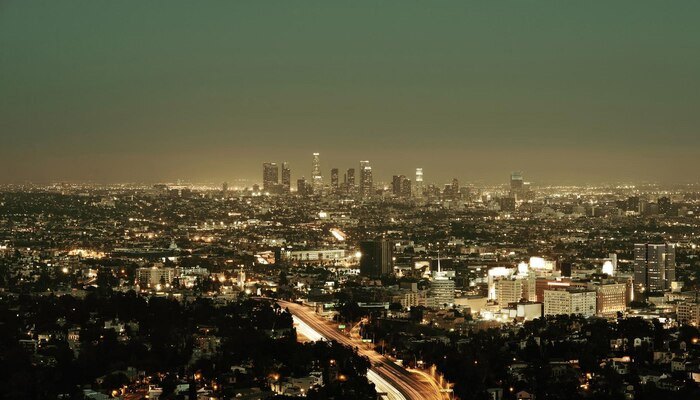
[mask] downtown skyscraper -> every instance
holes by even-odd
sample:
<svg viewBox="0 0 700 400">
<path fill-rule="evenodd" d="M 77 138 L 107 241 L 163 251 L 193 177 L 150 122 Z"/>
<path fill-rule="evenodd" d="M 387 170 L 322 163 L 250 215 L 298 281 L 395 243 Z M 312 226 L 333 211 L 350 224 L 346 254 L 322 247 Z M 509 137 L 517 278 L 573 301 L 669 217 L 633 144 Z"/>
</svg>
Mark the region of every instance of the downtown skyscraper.
<svg viewBox="0 0 700 400">
<path fill-rule="evenodd" d="M 281 179 L 282 188 L 284 192 L 284 193 L 288 193 L 290 191 L 291 185 L 291 171 L 288 162 L 283 162 L 282 164 Z"/>
<path fill-rule="evenodd" d="M 373 190 L 373 184 L 372 169 L 368 161 L 360 161 L 360 196 L 363 198 L 367 198 L 371 197 Z"/>
<path fill-rule="evenodd" d="M 312 166 L 312 186 L 315 193 L 320 193 L 323 188 L 323 180 L 321 171 L 320 154 L 318 153 L 313 153 Z"/>
<path fill-rule="evenodd" d="M 263 191 L 270 193 L 275 191 L 279 181 L 279 171 L 277 163 L 271 162 L 265 162 L 263 165 Z"/>
<path fill-rule="evenodd" d="M 415 184 L 413 188 L 415 197 L 419 198 L 423 197 L 424 190 L 423 175 L 423 168 L 416 168 L 415 177 Z"/>
</svg>

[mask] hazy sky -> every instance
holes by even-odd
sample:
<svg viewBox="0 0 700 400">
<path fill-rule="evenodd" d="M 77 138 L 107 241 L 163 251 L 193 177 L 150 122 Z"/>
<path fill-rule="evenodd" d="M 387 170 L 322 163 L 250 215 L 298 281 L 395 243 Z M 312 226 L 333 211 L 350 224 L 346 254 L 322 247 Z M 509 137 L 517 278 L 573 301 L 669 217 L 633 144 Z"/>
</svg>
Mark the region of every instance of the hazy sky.
<svg viewBox="0 0 700 400">
<path fill-rule="evenodd" d="M 326 180 L 332 167 L 357 168 L 360 159 L 369 159 L 380 180 L 401 173 L 411 176 L 415 167 L 424 167 L 426 180 L 442 184 L 455 177 L 465 181 L 506 182 L 510 170 L 521 170 L 533 183 L 567 183 L 626 181 L 698 182 L 700 177 L 700 1 L 474 1 L 164 1 L 56 1 L 0 0 L 0 182 L 44 181 L 151 182 L 177 179 L 216 182 L 238 178 L 261 180 L 263 161 L 290 161 L 293 179 L 311 172 L 311 152 L 320 151 Z"/>
</svg>

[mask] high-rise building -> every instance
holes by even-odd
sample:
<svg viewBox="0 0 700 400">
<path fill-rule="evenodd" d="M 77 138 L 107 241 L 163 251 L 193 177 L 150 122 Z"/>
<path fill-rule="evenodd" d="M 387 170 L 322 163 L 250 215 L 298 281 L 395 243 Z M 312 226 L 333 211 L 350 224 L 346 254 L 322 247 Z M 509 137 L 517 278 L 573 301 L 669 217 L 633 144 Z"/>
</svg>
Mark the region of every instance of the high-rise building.
<svg viewBox="0 0 700 400">
<path fill-rule="evenodd" d="M 279 170 L 277 164 L 273 162 L 267 162 L 263 164 L 263 190 L 266 192 L 273 192 L 278 184 L 279 180 Z"/>
<path fill-rule="evenodd" d="M 433 276 L 430 282 L 430 294 L 433 298 L 435 304 L 439 307 L 451 307 L 455 302 L 455 282 L 439 270 L 433 275 Z"/>
<path fill-rule="evenodd" d="M 306 181 L 304 177 L 303 177 L 297 180 L 297 194 L 303 196 L 305 196 L 311 194 L 312 190 L 311 185 L 309 185 Z"/>
<path fill-rule="evenodd" d="M 460 197 L 459 188 L 459 183 L 458 179 L 454 178 L 451 184 L 446 184 L 443 191 L 443 195 L 444 199 L 457 199 Z"/>
<path fill-rule="evenodd" d="M 355 180 L 355 169 L 353 168 L 349 168 L 347 171 L 346 175 L 347 183 L 349 188 L 354 188 L 356 183 Z"/>
<path fill-rule="evenodd" d="M 385 275 L 389 275 L 393 274 L 393 250 L 391 242 L 383 239 L 368 241 L 362 241 L 360 244 L 360 251 L 361 255 L 360 262 L 360 272 L 362 276 L 373 278 L 377 278 Z"/>
<path fill-rule="evenodd" d="M 337 191 L 339 188 L 339 172 L 338 168 L 335 168 L 331 169 L 331 187 L 333 191 Z"/>
<path fill-rule="evenodd" d="M 524 187 L 524 183 L 522 173 L 519 171 L 515 171 L 517 172 L 512 172 L 510 178 L 510 187 L 511 191 L 516 192 L 522 191 Z"/>
<path fill-rule="evenodd" d="M 415 178 L 414 193 L 415 191 L 414 196 L 419 198 L 423 197 L 424 186 L 423 181 L 423 168 L 416 168 Z"/>
<path fill-rule="evenodd" d="M 321 172 L 320 155 L 319 153 L 313 153 L 312 166 L 312 184 L 313 188 L 316 193 L 320 193 L 323 187 L 323 181 Z"/>
<path fill-rule="evenodd" d="M 640 197 L 636 196 L 632 196 L 627 199 L 626 210 L 627 211 L 636 212 L 640 212 L 641 205 L 641 201 Z"/>
<path fill-rule="evenodd" d="M 291 171 L 288 162 L 283 162 L 282 165 L 282 171 L 281 175 L 282 181 L 282 187 L 284 192 L 287 193 L 290 191 L 291 187 Z"/>
<path fill-rule="evenodd" d="M 360 193 L 361 197 L 366 198 L 371 197 L 373 190 L 373 184 L 372 169 L 368 161 L 360 161 Z"/>
<path fill-rule="evenodd" d="M 411 191 L 411 181 L 403 175 L 394 175 L 392 181 L 392 192 L 395 197 L 410 198 L 412 194 Z"/>
<path fill-rule="evenodd" d="M 403 181 L 407 178 L 403 175 L 394 175 L 392 181 L 392 192 L 394 196 L 399 197 L 401 196 Z"/>
<path fill-rule="evenodd" d="M 645 243 L 643 244 L 635 244 L 634 251 L 634 263 L 635 287 L 638 293 L 661 292 L 671 288 L 671 284 L 675 279 L 675 245 L 671 244 L 653 244 Z"/>
</svg>

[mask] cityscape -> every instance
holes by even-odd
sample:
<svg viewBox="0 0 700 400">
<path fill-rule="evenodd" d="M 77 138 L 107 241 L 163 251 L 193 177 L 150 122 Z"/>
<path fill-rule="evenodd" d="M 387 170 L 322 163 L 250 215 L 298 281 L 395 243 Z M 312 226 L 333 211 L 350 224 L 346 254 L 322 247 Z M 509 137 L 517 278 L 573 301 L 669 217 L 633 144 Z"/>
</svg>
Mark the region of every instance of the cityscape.
<svg viewBox="0 0 700 400">
<path fill-rule="evenodd" d="M 8 0 L 0 8 L 0 399 L 99 400 L 648 400 L 700 399 L 700 113 L 700 2 L 581 2 L 284 2 L 264 0 L 253 2 L 104 2 Z"/>
<path fill-rule="evenodd" d="M 239 188 L 178 183 L 149 185 L 5 185 L 0 196 L 0 245 L 4 360 L 14 365 L 2 382 L 10 397 L 159 398 L 296 398 L 478 399 L 585 398 L 693 398 L 700 394 L 700 280 L 700 189 L 699 185 L 656 186 L 545 187 L 531 184 L 524 172 L 512 172 L 501 185 L 481 187 L 455 180 L 443 185 L 430 184 L 429 172 L 417 166 L 414 176 L 395 175 L 389 183 L 373 181 L 371 161 L 359 161 L 357 169 L 328 168 L 318 152 L 309 156 L 307 181 L 286 162 L 263 162 L 260 184 Z"/>
</svg>

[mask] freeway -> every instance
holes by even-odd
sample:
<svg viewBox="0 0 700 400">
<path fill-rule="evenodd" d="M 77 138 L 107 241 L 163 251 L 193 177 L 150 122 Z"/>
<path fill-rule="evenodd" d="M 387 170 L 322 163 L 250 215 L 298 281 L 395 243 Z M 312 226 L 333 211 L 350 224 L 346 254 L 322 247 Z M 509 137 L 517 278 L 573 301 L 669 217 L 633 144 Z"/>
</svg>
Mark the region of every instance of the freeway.
<svg viewBox="0 0 700 400">
<path fill-rule="evenodd" d="M 357 349 L 359 354 L 368 358 L 372 365 L 368 378 L 373 382 L 380 392 L 385 392 L 390 400 L 443 400 L 444 396 L 439 387 L 430 376 L 423 374 L 414 374 L 399 366 L 384 356 L 371 349 L 365 348 L 362 343 L 352 339 L 339 331 L 335 325 L 321 318 L 311 309 L 296 303 L 278 300 L 277 301 L 280 306 L 288 309 L 299 325 L 300 333 L 312 340 L 322 338 L 340 343 Z"/>
</svg>

